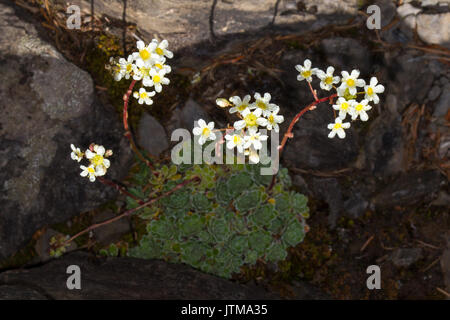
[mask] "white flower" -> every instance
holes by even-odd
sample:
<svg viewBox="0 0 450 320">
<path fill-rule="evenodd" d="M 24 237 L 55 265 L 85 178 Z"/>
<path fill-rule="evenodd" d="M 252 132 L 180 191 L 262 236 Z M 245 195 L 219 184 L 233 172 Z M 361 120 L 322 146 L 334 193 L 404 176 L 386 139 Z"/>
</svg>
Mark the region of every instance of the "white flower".
<svg viewBox="0 0 450 320">
<path fill-rule="evenodd" d="M 275 104 L 270 103 L 271 96 L 269 93 L 265 93 L 263 98 L 257 91 L 254 96 L 255 100 L 256 100 L 252 105 L 251 109 L 253 108 L 260 109 L 262 110 L 262 114 L 264 117 L 268 116 L 272 113 L 270 112 L 278 111 L 280 107 Z"/>
<path fill-rule="evenodd" d="M 126 78 L 124 79 L 129 79 L 132 72 L 134 68 L 133 65 L 134 59 L 132 55 L 129 55 L 127 59 L 121 58 L 119 59 L 120 73 Z"/>
<path fill-rule="evenodd" d="M 252 147 L 248 149 L 247 149 L 245 153 L 245 155 L 248 155 L 249 157 L 250 162 L 255 164 L 259 163 L 260 159 L 259 154 L 258 156 L 258 151 Z"/>
<path fill-rule="evenodd" d="M 151 66 L 146 64 L 138 68 L 138 66 L 137 65 L 133 65 L 133 79 L 137 81 L 142 80 L 142 84 L 145 86 L 152 86 L 148 84 L 151 80 L 150 78 L 150 74 Z"/>
<path fill-rule="evenodd" d="M 372 101 L 376 104 L 380 103 L 379 102 L 379 98 L 377 94 L 379 93 L 383 93 L 385 89 L 383 85 L 379 84 L 378 85 L 378 81 L 376 77 L 371 77 L 369 85 L 365 86 L 364 89 L 365 93 L 365 97 L 368 101 Z"/>
<path fill-rule="evenodd" d="M 339 83 L 341 77 L 337 76 L 333 76 L 334 71 L 334 67 L 330 66 L 326 69 L 326 74 L 325 72 L 321 70 L 317 70 L 316 75 L 317 73 L 317 77 L 321 80 L 320 85 L 321 88 L 328 91 L 332 89 L 333 85 Z"/>
<path fill-rule="evenodd" d="M 342 83 L 340 87 L 338 88 L 341 93 L 340 95 L 344 95 L 342 94 L 348 87 L 350 95 L 354 95 L 358 92 L 357 91 L 356 87 L 364 87 L 366 82 L 362 79 L 358 79 L 359 75 L 360 75 L 360 71 L 355 69 L 350 74 L 346 71 L 341 72 L 342 76 L 342 80 L 341 78 Z"/>
<path fill-rule="evenodd" d="M 278 124 L 283 122 L 284 121 L 284 117 L 281 115 L 277 115 L 278 111 L 274 112 L 273 112 L 266 118 L 268 119 L 264 119 L 265 121 L 260 125 L 265 126 L 266 126 L 268 130 L 270 130 L 274 129 L 276 131 L 274 132 L 279 132 L 279 126 Z"/>
<path fill-rule="evenodd" d="M 243 120 L 236 121 L 234 124 L 234 129 L 239 130 L 244 128 L 253 129 L 251 128 L 257 129 L 258 125 L 263 125 L 265 124 L 267 120 L 261 117 L 260 118 L 262 111 L 261 109 L 257 109 L 252 112 L 249 108 L 245 110 L 242 112 Z"/>
<path fill-rule="evenodd" d="M 369 117 L 366 111 L 370 110 L 371 108 L 372 107 L 368 105 L 369 100 L 365 99 L 360 102 L 355 102 L 354 106 L 350 112 L 348 113 L 352 116 L 352 120 L 356 120 L 358 116 L 359 116 L 362 121 L 367 121 Z"/>
<path fill-rule="evenodd" d="M 91 165 L 87 167 L 82 165 L 80 167 L 83 171 L 79 174 L 83 177 L 84 177 L 88 176 L 90 181 L 93 182 L 95 181 L 96 177 L 96 169 L 95 171 L 94 165 L 91 164 Z"/>
<path fill-rule="evenodd" d="M 302 65 L 296 65 L 295 68 L 300 74 L 297 76 L 297 80 L 300 81 L 307 79 L 306 80 L 306 81 L 311 82 L 312 80 L 312 75 L 316 74 L 317 70 L 317 68 L 315 68 L 311 69 L 311 62 L 309 59 L 305 59 L 303 67 Z"/>
<path fill-rule="evenodd" d="M 232 149 L 236 147 L 237 147 L 238 152 L 243 153 L 244 149 L 245 139 L 239 132 L 235 132 L 233 135 L 229 134 L 225 135 L 225 139 L 229 141 L 227 143 L 226 145 L 228 149 Z"/>
<path fill-rule="evenodd" d="M 343 139 L 346 135 L 344 129 L 348 129 L 350 127 L 350 123 L 349 122 L 343 123 L 341 118 L 337 117 L 335 120 L 335 123 L 328 124 L 328 129 L 332 130 L 331 131 L 328 136 L 330 138 L 332 138 L 337 134 L 339 138 Z"/>
<path fill-rule="evenodd" d="M 140 87 L 139 92 L 134 91 L 133 95 L 137 100 L 138 98 L 138 103 L 141 104 L 145 103 L 148 105 L 149 105 L 153 104 L 153 100 L 150 98 L 152 97 L 156 94 L 155 91 L 147 92 L 145 88 L 141 88 Z"/>
<path fill-rule="evenodd" d="M 156 59 L 153 64 L 154 67 L 158 69 L 156 70 L 165 70 L 163 71 L 167 74 L 170 73 L 172 69 L 171 68 L 170 66 L 166 64 L 166 59 L 165 57 L 161 57 L 157 59 Z"/>
<path fill-rule="evenodd" d="M 261 135 L 261 133 L 256 130 L 253 129 L 248 131 L 249 134 L 244 137 L 245 139 L 245 143 L 244 148 L 248 149 L 246 148 L 252 147 L 256 150 L 262 149 L 262 145 L 261 141 L 265 141 L 268 139 L 268 135 Z"/>
<path fill-rule="evenodd" d="M 139 68 L 147 64 L 147 65 L 150 64 L 152 57 L 152 52 L 155 46 L 152 45 L 152 43 L 149 45 L 147 47 L 143 41 L 137 41 L 137 48 L 140 52 L 135 52 L 131 55 L 136 62 L 136 64 Z"/>
<path fill-rule="evenodd" d="M 356 101 L 355 100 L 351 100 L 347 101 L 345 98 L 341 97 L 339 97 L 335 105 L 332 106 L 334 110 L 338 110 L 339 112 L 339 116 L 342 120 L 346 118 L 347 113 L 351 114 L 350 113 L 353 108 L 354 103 L 356 103 Z"/>
<path fill-rule="evenodd" d="M 149 73 L 150 77 L 146 79 L 144 78 L 143 82 L 144 86 L 154 86 L 156 92 L 160 93 L 162 90 L 162 85 L 167 85 L 171 82 L 170 81 L 169 79 L 165 77 L 165 71 L 163 70 L 158 70 L 154 68 L 151 68 Z"/>
<path fill-rule="evenodd" d="M 71 154 L 71 158 L 79 162 L 82 160 L 84 155 L 79 148 L 77 148 L 72 144 L 70 145 L 72 150 Z"/>
<path fill-rule="evenodd" d="M 87 149 L 85 153 L 86 154 L 86 158 L 90 160 L 91 163 L 94 167 L 96 171 L 96 175 L 99 176 L 103 175 L 106 173 L 106 169 L 110 167 L 110 161 L 104 157 L 105 155 L 105 151 L 106 151 L 104 147 L 99 145 L 94 145 L 93 149 L 94 151 L 93 153 L 91 150 Z"/>
<path fill-rule="evenodd" d="M 158 41 L 159 40 L 153 39 L 150 45 L 150 47 L 154 53 L 161 57 L 165 56 L 170 59 L 173 57 L 173 53 L 171 51 L 167 50 L 168 46 L 168 41 L 166 40 L 162 40 L 159 44 Z"/>
<path fill-rule="evenodd" d="M 232 113 L 238 112 L 241 114 L 247 109 L 250 107 L 249 102 L 251 98 L 250 95 L 246 95 L 243 100 L 238 96 L 234 96 L 229 99 L 232 103 L 233 103 L 234 107 L 230 108 L 229 112 Z M 223 103 L 225 102 L 221 101 L 222 104 L 225 104 Z"/>
<path fill-rule="evenodd" d="M 197 124 L 198 126 L 193 128 L 193 134 L 197 136 L 200 135 L 200 137 L 198 141 L 200 145 L 202 145 L 208 140 L 215 140 L 216 136 L 214 132 L 213 133 L 214 126 L 214 122 L 209 122 L 207 125 L 206 122 L 202 119 L 198 119 Z"/>
</svg>

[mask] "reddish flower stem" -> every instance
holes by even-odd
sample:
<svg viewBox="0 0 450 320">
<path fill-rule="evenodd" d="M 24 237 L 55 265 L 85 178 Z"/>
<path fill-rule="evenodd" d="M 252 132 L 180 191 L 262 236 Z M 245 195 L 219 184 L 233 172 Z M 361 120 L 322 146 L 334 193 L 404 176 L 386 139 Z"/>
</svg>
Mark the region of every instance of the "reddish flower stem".
<svg viewBox="0 0 450 320">
<path fill-rule="evenodd" d="M 198 176 L 187 180 L 183 181 L 172 189 L 168 191 L 157 197 L 151 199 L 143 203 L 137 207 L 126 211 L 119 215 L 109 219 L 92 225 L 76 234 L 66 241 L 63 246 L 65 246 L 69 244 L 77 238 L 95 229 L 105 225 L 109 224 L 118 220 L 122 218 L 130 215 L 137 211 L 154 203 L 162 198 L 168 196 L 188 184 L 199 180 Z"/>
<path fill-rule="evenodd" d="M 293 138 L 293 134 L 292 131 L 294 126 L 304 114 L 308 111 L 314 110 L 318 104 L 329 100 L 330 101 L 338 95 L 334 94 L 320 99 L 318 99 L 310 104 L 306 107 L 301 110 L 293 119 L 290 124 L 286 132 L 283 137 L 282 141 L 279 147 L 278 148 L 279 152 L 278 156 L 280 160 L 281 158 L 281 154 L 287 141 L 289 138 Z M 268 188 L 269 192 L 273 187 L 275 183 L 276 177 L 276 175 L 273 175 L 271 183 Z"/>
<path fill-rule="evenodd" d="M 126 93 L 123 97 L 124 104 L 123 111 L 123 124 L 125 132 L 124 136 L 125 135 L 129 141 L 132 149 L 136 154 L 142 162 L 143 161 L 151 170 L 155 170 L 152 164 L 146 159 L 138 149 L 135 143 L 128 125 L 128 106 L 129 98 L 132 92 L 134 86 L 136 82 L 137 81 L 133 79 Z"/>
</svg>

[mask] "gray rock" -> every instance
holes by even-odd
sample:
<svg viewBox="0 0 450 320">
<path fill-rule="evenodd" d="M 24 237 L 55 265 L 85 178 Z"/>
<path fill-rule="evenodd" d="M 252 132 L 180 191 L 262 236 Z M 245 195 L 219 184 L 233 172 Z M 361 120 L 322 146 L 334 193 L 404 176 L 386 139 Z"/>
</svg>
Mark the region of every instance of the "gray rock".
<svg viewBox="0 0 450 320">
<path fill-rule="evenodd" d="M 42 226 L 61 222 L 76 214 L 96 207 L 116 194 L 116 191 L 99 183 L 90 183 L 87 179 L 80 177 L 80 164 L 70 158 L 70 143 L 85 149 L 93 142 L 104 145 L 114 151 L 107 177 L 119 179 L 126 174 L 131 156 L 125 137 L 111 106 L 107 107 L 100 104 L 94 93 L 92 80 L 89 74 L 69 62 L 52 46 L 40 38 L 38 27 L 21 19 L 14 9 L 0 3 L 0 21 L 2 21 L 2 31 L 0 35 L 0 64 L 2 71 L 0 75 L 0 107 L 2 115 L 0 119 L 0 177 L 1 185 L 0 206 L 2 210 L 0 217 L 0 260 L 12 254 L 31 237 L 34 232 Z"/>
<path fill-rule="evenodd" d="M 189 130 L 192 136 L 192 130 L 194 126 L 195 121 L 202 119 L 207 122 L 211 121 L 211 117 L 208 114 L 197 102 L 192 99 L 188 99 L 188 100 L 183 107 L 177 107 L 174 111 L 172 117 L 169 122 L 167 126 L 168 131 L 171 135 L 174 129 L 183 128 Z"/>
<path fill-rule="evenodd" d="M 376 207 L 380 209 L 392 208 L 397 205 L 404 206 L 408 206 L 420 203 L 420 202 L 432 200 L 438 192 L 440 187 L 440 182 L 441 180 L 439 171 L 419 171 L 405 174 L 396 179 L 388 185 L 378 194 L 373 198 L 373 202 Z"/>
<path fill-rule="evenodd" d="M 147 113 L 145 113 L 141 118 L 139 123 L 138 130 L 138 142 L 141 147 L 147 151 L 152 155 L 157 157 L 164 151 L 169 147 L 168 138 L 164 128 L 156 119 Z"/>
<path fill-rule="evenodd" d="M 450 48 L 450 12 L 444 12 L 446 13 L 434 14 L 421 14 L 417 16 L 417 32 L 421 40 L 429 44 L 439 44 Z"/>
<path fill-rule="evenodd" d="M 345 201 L 343 207 L 344 205 L 344 210 L 346 214 L 350 217 L 354 219 L 361 217 L 366 211 L 369 205 L 369 203 L 361 193 L 357 192 L 352 192 L 350 198 Z"/>
<path fill-rule="evenodd" d="M 22 270 L 4 272 L 0 274 L 0 299 L 28 299 L 30 296 L 41 300 L 44 292 L 47 299 L 112 299 L 144 299 L 164 300 L 173 299 L 231 299 L 235 300 L 244 299 L 275 299 L 280 298 L 266 291 L 260 286 L 243 285 L 200 272 L 182 264 L 174 264 L 158 260 L 143 260 L 131 258 L 110 258 L 101 260 L 83 252 L 77 252 L 49 262 L 39 267 Z M 81 270 L 81 290 L 68 290 L 66 286 L 67 278 L 66 268 L 71 265 L 78 265 Z M 22 286 L 16 286 L 19 281 Z"/>
<path fill-rule="evenodd" d="M 434 112 L 433 113 L 433 117 L 439 118 L 441 117 L 445 117 L 447 114 L 449 110 L 450 106 L 450 84 L 447 84 L 444 88 L 442 93 L 440 97 L 435 106 Z"/>
<path fill-rule="evenodd" d="M 378 0 L 374 2 L 374 4 L 379 6 L 381 10 L 380 14 L 381 20 L 381 28 L 382 28 L 388 25 L 396 15 L 396 5 L 390 0 Z"/>
<path fill-rule="evenodd" d="M 411 102 L 423 103 L 430 90 L 434 80 L 434 74 L 426 67 L 423 66 L 430 62 L 426 60 L 421 56 L 414 56 L 411 54 L 407 54 L 399 56 L 397 53 L 391 56 L 390 53 L 385 53 L 386 65 L 389 69 L 389 73 L 393 75 L 392 79 L 389 80 L 390 84 L 386 89 L 386 93 L 390 93 L 396 96 L 398 106 L 397 110 L 401 113 Z"/>
<path fill-rule="evenodd" d="M 112 223 L 105 225 L 94 230 L 93 233 L 96 241 L 104 245 L 108 245 L 120 239 L 120 237 L 126 233 L 130 232 L 130 224 L 128 219 L 122 218 Z M 117 215 L 112 212 L 108 210 L 101 213 L 93 217 L 93 223 L 98 223 L 112 218 Z"/>
<path fill-rule="evenodd" d="M 427 97 L 429 99 L 427 100 L 433 101 L 437 99 L 441 93 L 441 88 L 438 86 L 436 85 L 432 87 Z"/>
<path fill-rule="evenodd" d="M 393 252 L 390 257 L 391 260 L 396 267 L 402 267 L 406 268 L 411 266 L 413 264 L 418 261 L 422 258 L 422 249 L 420 248 L 400 248 L 393 251 Z"/>
</svg>

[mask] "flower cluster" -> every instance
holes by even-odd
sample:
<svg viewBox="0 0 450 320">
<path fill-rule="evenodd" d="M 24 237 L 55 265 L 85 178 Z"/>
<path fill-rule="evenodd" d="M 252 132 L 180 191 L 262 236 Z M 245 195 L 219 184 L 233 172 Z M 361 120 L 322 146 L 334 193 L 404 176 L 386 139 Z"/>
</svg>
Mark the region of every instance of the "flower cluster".
<svg viewBox="0 0 450 320">
<path fill-rule="evenodd" d="M 258 150 L 262 149 L 262 142 L 267 140 L 268 136 L 259 132 L 259 127 L 264 127 L 268 130 L 274 130 L 279 133 L 279 124 L 284 121 L 284 117 L 278 114 L 279 110 L 279 106 L 270 102 L 271 98 L 271 94 L 265 93 L 263 97 L 260 93 L 255 93 L 254 96 L 255 101 L 251 103 L 251 99 L 250 95 L 246 95 L 243 99 L 237 96 L 232 96 L 229 100 L 222 98 L 217 99 L 216 102 L 220 107 L 230 107 L 229 112 L 237 114 L 240 119 L 234 123 L 233 127 L 226 130 L 225 138 L 227 141 L 226 145 L 228 149 L 237 149 L 239 153 L 243 153 L 245 156 L 249 156 L 250 161 L 257 164 L 259 160 Z M 198 126 L 193 129 L 194 135 L 200 136 L 198 141 L 201 146 L 208 140 L 215 140 L 216 136 L 214 132 L 214 122 L 207 123 L 202 119 L 197 122 Z"/>
<path fill-rule="evenodd" d="M 375 104 L 379 103 L 379 99 L 378 94 L 384 92 L 385 89 L 383 85 L 379 84 L 376 77 L 371 78 L 369 84 L 366 84 L 365 80 L 359 78 L 361 72 L 355 69 L 350 73 L 346 71 L 341 71 L 341 77 L 333 75 L 335 70 L 331 65 L 325 72 L 317 68 L 311 68 L 312 65 L 310 60 L 306 59 L 303 65 L 298 65 L 295 67 L 299 74 L 296 79 L 300 81 L 305 80 L 311 84 L 314 75 L 320 79 L 320 87 L 324 90 L 329 91 L 334 88 L 336 90 L 338 99 L 332 107 L 339 114 L 335 118 L 335 122 L 328 125 L 328 129 L 331 130 L 328 137 L 333 138 L 337 134 L 340 139 L 345 138 L 346 135 L 344 129 L 350 128 L 350 122 L 343 122 L 348 114 L 352 120 L 356 120 L 359 116 L 360 121 L 367 121 L 369 117 L 367 111 L 373 108 L 368 104 L 372 101 Z M 364 95 L 363 99 L 359 101 L 357 99 L 358 95 Z M 363 91 L 357 91 L 359 87 Z"/>
<path fill-rule="evenodd" d="M 161 93 L 163 85 L 168 85 L 171 81 L 165 76 L 171 72 L 171 67 L 166 64 L 166 58 L 173 58 L 173 53 L 167 49 L 168 47 L 168 41 L 164 40 L 160 42 L 154 38 L 147 46 L 143 41 L 137 41 L 137 47 L 138 51 L 129 55 L 127 59 L 123 58 L 111 58 L 109 68 L 113 72 L 115 81 L 119 81 L 124 78 L 128 80 L 131 76 L 135 81 L 142 81 L 142 87 L 132 95 L 137 99 L 139 104 L 145 104 L 149 105 L 153 104 L 152 97 L 157 93 Z"/>
<path fill-rule="evenodd" d="M 110 162 L 107 158 L 113 154 L 112 150 L 106 150 L 103 146 L 95 144 L 91 144 L 87 150 L 83 153 L 80 149 L 71 144 L 71 158 L 79 163 L 84 157 L 90 162 L 88 166 L 81 165 L 82 172 L 79 174 L 83 177 L 88 177 L 91 182 L 95 181 L 96 177 L 106 175 L 107 170 L 110 166 Z"/>
</svg>

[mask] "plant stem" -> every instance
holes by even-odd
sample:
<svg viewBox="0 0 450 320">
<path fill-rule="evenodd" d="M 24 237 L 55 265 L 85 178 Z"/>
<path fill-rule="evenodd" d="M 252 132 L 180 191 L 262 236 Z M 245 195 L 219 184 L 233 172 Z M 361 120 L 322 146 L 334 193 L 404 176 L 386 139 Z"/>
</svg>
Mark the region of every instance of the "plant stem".
<svg viewBox="0 0 450 320">
<path fill-rule="evenodd" d="M 310 104 L 306 107 L 301 110 L 293 119 L 290 124 L 286 132 L 283 137 L 282 141 L 279 147 L 278 148 L 279 151 L 278 156 L 280 160 L 281 158 L 281 154 L 287 141 L 289 138 L 293 138 L 293 134 L 292 132 L 294 125 L 298 122 L 302 115 L 306 113 L 308 111 L 314 110 L 318 104 L 326 101 L 331 100 L 330 101 L 338 95 L 334 94 L 320 99 L 318 99 Z M 276 174 L 274 175 L 273 175 L 271 183 L 268 188 L 269 192 L 273 187 L 275 183 L 276 178 Z"/>
<path fill-rule="evenodd" d="M 124 104 L 123 111 L 123 124 L 125 132 L 124 136 L 126 136 L 130 143 L 131 148 L 139 158 L 142 161 L 151 169 L 154 170 L 154 168 L 152 164 L 146 159 L 138 149 L 135 143 L 128 125 L 128 106 L 129 98 L 132 92 L 134 86 L 136 82 L 137 81 L 133 79 L 126 93 L 123 97 Z"/>
<path fill-rule="evenodd" d="M 66 241 L 63 245 L 67 245 L 73 241 L 77 238 L 95 229 L 105 225 L 109 224 L 118 220 L 124 217 L 128 216 L 141 209 L 148 206 L 161 199 L 171 194 L 192 182 L 200 180 L 197 176 L 188 180 L 186 180 L 176 186 L 172 189 L 166 192 L 159 196 L 142 203 L 142 204 L 135 208 L 126 211 L 119 215 L 104 221 L 92 225 L 76 234 Z"/>
</svg>

